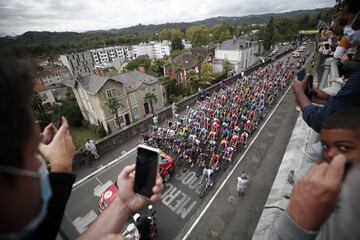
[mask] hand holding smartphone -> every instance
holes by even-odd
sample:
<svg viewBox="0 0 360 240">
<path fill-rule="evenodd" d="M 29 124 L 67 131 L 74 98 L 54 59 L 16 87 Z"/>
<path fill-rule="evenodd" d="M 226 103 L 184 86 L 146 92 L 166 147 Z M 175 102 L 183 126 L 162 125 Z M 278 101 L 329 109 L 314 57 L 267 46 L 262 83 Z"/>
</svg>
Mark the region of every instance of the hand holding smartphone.
<svg viewBox="0 0 360 240">
<path fill-rule="evenodd" d="M 310 100 L 312 99 L 313 85 L 313 77 L 312 75 L 308 75 L 307 84 L 307 86 L 305 90 L 305 94 Z M 304 80 L 304 79 L 306 75 L 306 71 L 304 67 L 303 69 L 298 72 L 297 75 L 297 79 L 300 81 Z"/>
<path fill-rule="evenodd" d="M 53 123 L 58 130 L 61 125 L 61 121 L 63 113 L 63 107 L 62 103 L 58 102 L 54 102 L 53 105 L 52 124 Z"/>
<path fill-rule="evenodd" d="M 153 194 L 152 190 L 155 185 L 158 172 L 158 166 L 160 159 L 160 150 L 149 146 L 143 145 L 139 145 L 137 149 L 136 165 L 135 170 L 135 175 L 134 192 L 137 193 L 145 198 L 150 199 Z"/>
</svg>

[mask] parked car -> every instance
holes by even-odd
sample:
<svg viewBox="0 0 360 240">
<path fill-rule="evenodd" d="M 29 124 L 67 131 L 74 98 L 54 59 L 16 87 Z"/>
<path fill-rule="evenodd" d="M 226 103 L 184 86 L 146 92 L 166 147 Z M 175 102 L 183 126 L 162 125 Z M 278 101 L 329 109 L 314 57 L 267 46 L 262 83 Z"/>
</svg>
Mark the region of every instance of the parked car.
<svg viewBox="0 0 360 240">
<path fill-rule="evenodd" d="M 299 58 L 300 57 L 300 53 L 298 51 L 294 51 L 292 54 L 293 57 L 295 58 Z"/>
<path fill-rule="evenodd" d="M 162 177 L 164 182 L 165 182 L 169 181 L 175 170 L 175 164 L 173 158 L 163 152 L 161 152 L 160 156 L 161 156 L 159 164 L 159 170 L 160 174 Z M 110 205 L 117 195 L 118 189 L 117 187 L 116 182 L 114 183 L 108 187 L 102 192 L 98 202 L 98 206 L 100 211 L 101 212 Z"/>
</svg>

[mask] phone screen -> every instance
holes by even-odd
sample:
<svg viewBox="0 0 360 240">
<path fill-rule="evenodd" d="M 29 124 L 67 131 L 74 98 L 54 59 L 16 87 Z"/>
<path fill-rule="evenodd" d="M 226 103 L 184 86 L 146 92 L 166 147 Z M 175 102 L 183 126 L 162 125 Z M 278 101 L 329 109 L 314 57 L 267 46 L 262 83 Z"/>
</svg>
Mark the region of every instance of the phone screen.
<svg viewBox="0 0 360 240">
<path fill-rule="evenodd" d="M 297 79 L 301 81 L 305 78 L 306 72 L 305 68 L 304 68 L 298 72 L 297 75 Z"/>
<path fill-rule="evenodd" d="M 62 110 L 62 103 L 56 102 L 54 102 L 53 107 L 52 122 L 58 130 L 58 128 L 59 128 L 61 124 Z"/>
<path fill-rule="evenodd" d="M 325 44 L 325 49 L 329 49 L 329 47 L 330 47 L 328 43 Z"/>
<path fill-rule="evenodd" d="M 136 167 L 135 172 L 135 176 L 134 191 L 139 194 L 149 199 L 153 194 L 152 189 L 154 187 L 158 170 L 159 153 L 150 149 L 139 146 L 137 150 Z"/>
</svg>

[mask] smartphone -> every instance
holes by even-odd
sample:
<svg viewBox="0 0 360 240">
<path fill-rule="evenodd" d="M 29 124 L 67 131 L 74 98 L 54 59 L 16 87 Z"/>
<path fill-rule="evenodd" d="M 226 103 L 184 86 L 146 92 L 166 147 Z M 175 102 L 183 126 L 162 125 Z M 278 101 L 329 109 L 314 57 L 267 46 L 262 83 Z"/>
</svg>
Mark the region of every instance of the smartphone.
<svg viewBox="0 0 360 240">
<path fill-rule="evenodd" d="M 305 94 L 310 100 L 312 99 L 313 91 L 313 77 L 314 76 L 310 75 L 309 74 L 307 84 L 307 88 L 305 90 Z"/>
<path fill-rule="evenodd" d="M 325 49 L 329 49 L 330 47 L 328 43 L 325 44 Z"/>
<path fill-rule="evenodd" d="M 136 166 L 135 171 L 135 176 L 134 191 L 140 195 L 148 199 L 153 195 L 152 189 L 154 186 L 156 181 L 156 177 L 158 173 L 158 166 L 160 159 L 160 150 L 156 148 L 151 147 L 144 145 L 139 145 L 137 148 Z"/>
<path fill-rule="evenodd" d="M 53 123 L 58 130 L 61 125 L 61 120 L 63 113 L 63 107 L 62 103 L 58 102 L 54 102 L 53 105 L 52 124 Z"/>
<path fill-rule="evenodd" d="M 305 78 L 306 74 L 306 72 L 305 68 L 301 69 L 297 74 L 297 78 L 300 82 L 301 81 Z"/>
</svg>

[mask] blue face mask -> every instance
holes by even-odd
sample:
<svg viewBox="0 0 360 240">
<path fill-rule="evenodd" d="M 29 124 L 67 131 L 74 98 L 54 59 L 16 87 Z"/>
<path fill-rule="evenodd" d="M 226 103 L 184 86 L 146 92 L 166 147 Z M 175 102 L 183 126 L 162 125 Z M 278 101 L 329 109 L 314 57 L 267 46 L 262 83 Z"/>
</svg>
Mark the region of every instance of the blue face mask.
<svg viewBox="0 0 360 240">
<path fill-rule="evenodd" d="M 357 20 L 358 17 L 360 12 L 358 12 L 356 16 L 354 18 L 351 24 L 344 27 L 344 32 L 343 30 L 344 35 L 348 38 L 350 43 L 355 45 L 359 45 L 360 43 L 360 30 L 354 30 L 352 27 L 353 23 Z"/>
<path fill-rule="evenodd" d="M 48 173 L 46 163 L 42 156 L 38 153 L 35 158 L 40 162 L 40 166 L 38 172 L 24 169 L 19 169 L 11 167 L 4 166 L 0 166 L 0 172 L 17 175 L 20 175 L 30 177 L 34 177 L 39 178 L 41 191 L 41 198 L 42 202 L 37 215 L 31 222 L 17 232 L 8 233 L 0 235 L 0 239 L 22 239 L 34 232 L 46 216 L 49 201 L 52 195 L 52 192 L 48 176 Z"/>
</svg>

